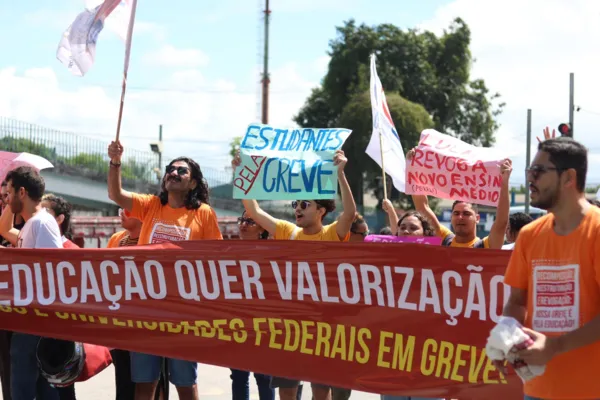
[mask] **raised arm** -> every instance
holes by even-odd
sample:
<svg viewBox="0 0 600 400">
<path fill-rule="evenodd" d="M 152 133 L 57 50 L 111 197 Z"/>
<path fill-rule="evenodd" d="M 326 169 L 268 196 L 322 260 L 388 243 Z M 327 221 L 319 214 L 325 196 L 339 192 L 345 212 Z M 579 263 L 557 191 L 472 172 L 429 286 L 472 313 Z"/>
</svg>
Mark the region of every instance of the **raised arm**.
<svg viewBox="0 0 600 400">
<path fill-rule="evenodd" d="M 383 210 L 387 213 L 390 223 L 390 228 L 392 232 L 393 235 L 396 235 L 398 230 L 398 223 L 399 219 L 395 210 L 392 202 L 388 199 L 384 199 L 382 203 Z"/>
<path fill-rule="evenodd" d="M 412 195 L 413 202 L 415 206 L 416 211 L 418 211 L 422 216 L 428 220 L 436 234 L 440 236 L 440 223 L 432 209 L 429 207 L 428 200 L 427 196 L 423 195 Z M 407 164 L 413 158 L 415 154 L 415 150 L 411 149 L 407 154 L 406 159 Z"/>
<path fill-rule="evenodd" d="M 14 246 L 16 247 L 19 233 L 19 230 L 15 229 L 13 225 L 14 217 L 15 216 L 8 205 L 3 210 L 0 219 L 0 235 Z"/>
<path fill-rule="evenodd" d="M 258 224 L 263 228 L 268 231 L 270 235 L 275 236 L 277 223 L 278 220 L 260 208 L 256 200 L 244 199 L 242 201 L 245 208 L 247 214 L 251 218 Z M 232 161 L 232 165 L 234 172 L 241 164 L 241 160 L 239 150 Z"/>
<path fill-rule="evenodd" d="M 500 169 L 502 180 L 496 216 L 488 237 L 489 245 L 489 249 L 501 249 L 504 242 L 505 233 L 509 221 L 510 205 L 510 190 L 509 185 L 510 175 L 512 171 L 512 164 L 511 160 L 507 159 L 501 164 Z"/>
<path fill-rule="evenodd" d="M 243 199 L 242 201 L 247 213 L 247 215 L 263 228 L 268 231 L 270 235 L 275 236 L 277 223 L 278 220 L 260 208 L 256 200 Z"/>
<path fill-rule="evenodd" d="M 108 179 L 108 192 L 109 198 L 122 208 L 131 211 L 133 206 L 133 197 L 132 193 L 127 191 L 122 188 L 121 177 L 121 160 L 123 152 L 123 147 L 119 141 L 116 142 L 112 141 L 108 148 L 108 153 L 110 160 Z"/>
<path fill-rule="evenodd" d="M 349 233 L 357 211 L 355 202 L 348 182 L 344 170 L 346 164 L 348 160 L 342 150 L 337 150 L 334 159 L 334 165 L 338 165 L 338 178 L 343 207 L 343 211 L 338 218 L 338 222 L 336 226 L 336 231 L 340 240 L 343 240 Z"/>
</svg>

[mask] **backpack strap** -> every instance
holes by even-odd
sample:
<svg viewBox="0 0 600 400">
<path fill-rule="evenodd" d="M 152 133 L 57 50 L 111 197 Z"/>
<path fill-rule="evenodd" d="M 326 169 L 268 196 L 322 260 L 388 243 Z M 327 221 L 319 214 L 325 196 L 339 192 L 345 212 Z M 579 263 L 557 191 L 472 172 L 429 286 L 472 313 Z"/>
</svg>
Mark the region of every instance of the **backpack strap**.
<svg viewBox="0 0 600 400">
<path fill-rule="evenodd" d="M 453 240 L 455 237 L 456 236 L 452 233 L 450 233 L 443 239 L 441 245 L 444 246 L 449 247 L 453 241 Z"/>
<path fill-rule="evenodd" d="M 294 228 L 289 238 L 289 240 L 294 240 L 296 239 L 298 230 L 295 228 Z"/>
<path fill-rule="evenodd" d="M 477 241 L 473 246 L 473 248 L 483 248 L 481 249 L 485 248 L 484 242 L 485 241 L 480 239 L 480 240 Z"/>
</svg>

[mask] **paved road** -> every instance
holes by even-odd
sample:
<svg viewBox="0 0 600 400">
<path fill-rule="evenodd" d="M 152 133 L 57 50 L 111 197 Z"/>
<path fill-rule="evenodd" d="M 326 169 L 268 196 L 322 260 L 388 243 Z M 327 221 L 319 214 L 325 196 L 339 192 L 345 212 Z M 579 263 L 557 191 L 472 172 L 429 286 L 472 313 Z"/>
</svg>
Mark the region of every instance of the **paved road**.
<svg viewBox="0 0 600 400">
<path fill-rule="evenodd" d="M 231 381 L 229 375 L 229 369 L 200 364 L 198 373 L 199 391 L 201 400 L 231 400 Z M 88 382 L 76 384 L 76 390 L 77 398 L 83 400 L 112 400 L 115 398 L 114 375 L 114 368 L 111 366 Z M 379 400 L 379 396 L 372 394 L 361 392 L 353 392 L 351 400 Z M 258 394 L 255 382 L 251 375 L 250 382 L 250 398 L 253 400 L 258 400 Z M 303 400 L 311 400 L 311 394 L 310 390 L 303 390 Z M 176 389 L 172 386 L 170 392 L 170 399 L 178 399 Z M 0 400 L 2 396 L 0 392 Z"/>
</svg>

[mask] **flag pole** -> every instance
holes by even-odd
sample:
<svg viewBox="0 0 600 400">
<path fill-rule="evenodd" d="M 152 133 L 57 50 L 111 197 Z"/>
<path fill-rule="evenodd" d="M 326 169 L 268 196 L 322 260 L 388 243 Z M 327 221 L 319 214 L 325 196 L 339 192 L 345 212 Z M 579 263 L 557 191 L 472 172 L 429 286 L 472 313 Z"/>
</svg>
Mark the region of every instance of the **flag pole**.
<svg viewBox="0 0 600 400">
<path fill-rule="evenodd" d="M 127 34 L 123 76 L 121 96 L 119 110 L 117 125 L 116 136 L 116 141 L 118 142 L 120 137 L 120 133 L 125 96 L 129 63 L 133 31 L 136 11 L 137 4 L 137 0 L 132 0 L 131 14 L 130 17 Z"/>
<path fill-rule="evenodd" d="M 380 120 L 381 116 L 379 116 L 378 121 L 378 127 L 379 139 L 381 158 L 382 178 L 384 194 L 384 199 L 387 200 L 387 186 L 385 169 L 384 162 L 383 144 L 381 127 L 380 126 Z"/>
</svg>

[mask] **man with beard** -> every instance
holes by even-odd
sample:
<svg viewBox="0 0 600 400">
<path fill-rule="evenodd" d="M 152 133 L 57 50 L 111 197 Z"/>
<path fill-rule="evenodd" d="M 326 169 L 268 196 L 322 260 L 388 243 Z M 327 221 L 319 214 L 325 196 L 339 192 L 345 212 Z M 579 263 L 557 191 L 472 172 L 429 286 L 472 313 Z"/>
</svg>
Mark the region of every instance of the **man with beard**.
<svg viewBox="0 0 600 400">
<path fill-rule="evenodd" d="M 476 204 L 464 201 L 455 201 L 452 206 L 451 223 L 454 233 L 439 222 L 433 210 L 429 207 L 427 195 L 412 195 L 416 210 L 429 221 L 437 235 L 442 238 L 442 245 L 452 247 L 501 249 L 504 243 L 505 232 L 509 221 L 510 205 L 510 194 L 509 181 L 512 170 L 512 161 L 506 158 L 499 167 L 502 180 L 496 215 L 488 237 L 481 239 L 477 237 L 477 228 L 480 218 Z M 407 155 L 407 161 L 411 160 L 416 152 L 412 148 Z"/>
<path fill-rule="evenodd" d="M 0 226 L 0 233 L 5 237 L 16 235 L 16 247 L 23 248 L 63 248 L 62 236 L 58 225 L 54 217 L 41 206 L 41 200 L 45 190 L 45 182 L 36 170 L 30 167 L 18 167 L 8 173 L 6 177 L 9 208 L 11 212 L 2 216 Z M 45 379 L 38 379 L 40 375 L 37 362 L 36 351 L 40 336 L 14 332 L 12 336 L 10 345 L 11 373 L 11 400 L 33 400 L 37 398 L 44 400 L 58 400 L 59 396 L 57 390 L 51 387 Z M 13 214 L 21 216 L 25 222 L 23 227 L 19 232 L 12 227 Z M 39 397 L 35 397 L 37 389 Z"/>
<path fill-rule="evenodd" d="M 597 374 L 600 369 L 600 210 L 587 201 L 584 193 L 587 169 L 587 150 L 583 145 L 569 138 L 562 137 L 541 142 L 533 162 L 527 170 L 527 179 L 531 195 L 531 205 L 549 211 L 543 216 L 523 227 L 518 237 L 503 281 L 512 289 L 503 314 L 514 318 L 525 326 L 524 330 L 534 341 L 528 348 L 516 351 L 517 358 L 531 365 L 546 365 L 544 374 L 524 382 L 525 399 L 600 399 L 600 381 Z M 502 363 L 496 362 L 496 366 L 503 370 Z"/>
<path fill-rule="evenodd" d="M 1 185 L 0 192 L 1 199 L 2 205 L 2 209 L 5 209 L 8 205 L 8 199 L 7 182 L 3 181 Z M 13 223 L 13 227 L 17 230 L 21 230 L 25 222 L 21 216 L 17 214 L 18 215 L 14 215 Z M 0 236 L 0 245 L 4 247 L 11 247 L 15 246 L 15 244 L 5 238 Z M 16 236 L 13 241 L 16 241 Z"/>
<path fill-rule="evenodd" d="M 108 190 L 110 199 L 129 212 L 132 217 L 143 221 L 138 241 L 139 245 L 188 240 L 223 240 L 215 213 L 208 203 L 208 186 L 197 163 L 193 160 L 185 157 L 174 159 L 168 164 L 162 181 L 160 195 L 147 195 L 128 192 L 121 187 L 121 159 L 123 152 L 123 147 L 120 142 L 112 142 L 109 146 L 108 151 L 110 166 L 108 177 Z M 153 399 L 159 378 L 163 357 L 132 352 L 131 357 L 132 380 L 136 383 L 136 400 L 149 400 Z M 198 400 L 197 379 L 197 362 L 167 358 L 170 381 L 175 385 L 181 400 Z"/>
<path fill-rule="evenodd" d="M 351 227 L 356 215 L 356 207 L 344 170 L 347 160 L 342 150 L 337 150 L 333 159 L 333 163 L 337 168 L 338 178 L 343 206 L 343 211 L 334 223 L 324 226 L 323 220 L 327 214 L 335 210 L 335 200 L 297 200 L 291 202 L 295 213 L 296 224 L 286 221 L 277 219 L 260 208 L 256 200 L 243 200 L 244 206 L 249 217 L 265 229 L 278 240 L 344 241 L 349 241 Z M 331 392 L 336 400 L 347 400 L 350 396 L 351 390 L 339 388 L 313 383 L 311 386 L 314 400 L 325 400 L 331 398 Z M 277 377 L 273 377 L 271 384 L 273 388 L 279 388 L 279 395 L 282 400 L 295 400 L 301 381 Z M 238 153 L 232 163 L 235 170 L 242 162 Z"/>
</svg>

